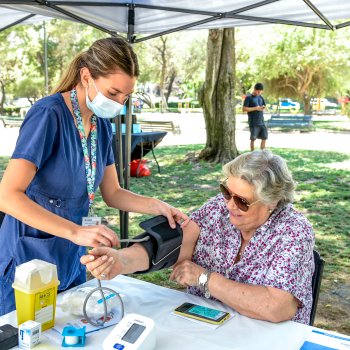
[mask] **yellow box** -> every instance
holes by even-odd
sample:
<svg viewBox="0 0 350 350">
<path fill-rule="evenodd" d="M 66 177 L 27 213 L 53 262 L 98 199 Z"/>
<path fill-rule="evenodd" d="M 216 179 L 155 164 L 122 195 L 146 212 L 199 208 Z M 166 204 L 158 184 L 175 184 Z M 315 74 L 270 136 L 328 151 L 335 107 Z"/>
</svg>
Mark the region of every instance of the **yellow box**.
<svg viewBox="0 0 350 350">
<path fill-rule="evenodd" d="M 19 325 L 29 320 L 40 322 L 42 326 L 42 331 L 50 328 L 54 326 L 56 304 L 57 288 L 59 284 L 56 265 L 41 260 L 35 259 L 16 267 L 15 281 L 12 286 L 15 291 L 15 295 L 17 315 L 17 321 Z"/>
</svg>

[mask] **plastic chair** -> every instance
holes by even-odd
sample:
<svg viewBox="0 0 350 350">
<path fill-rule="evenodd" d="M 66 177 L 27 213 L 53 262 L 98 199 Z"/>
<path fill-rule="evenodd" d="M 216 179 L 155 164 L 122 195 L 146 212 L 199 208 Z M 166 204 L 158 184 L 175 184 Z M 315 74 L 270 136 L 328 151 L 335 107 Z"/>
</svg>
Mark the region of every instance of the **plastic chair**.
<svg viewBox="0 0 350 350">
<path fill-rule="evenodd" d="M 313 250 L 314 261 L 315 269 L 312 279 L 312 295 L 313 299 L 311 312 L 310 316 L 310 320 L 309 324 L 312 326 L 314 323 L 317 307 L 322 278 L 324 266 L 325 261 L 321 258 L 319 253 L 315 250 Z"/>
<path fill-rule="evenodd" d="M 5 213 L 4 213 L 0 211 L 0 228 L 2 223 L 2 222 L 5 216 Z"/>
</svg>

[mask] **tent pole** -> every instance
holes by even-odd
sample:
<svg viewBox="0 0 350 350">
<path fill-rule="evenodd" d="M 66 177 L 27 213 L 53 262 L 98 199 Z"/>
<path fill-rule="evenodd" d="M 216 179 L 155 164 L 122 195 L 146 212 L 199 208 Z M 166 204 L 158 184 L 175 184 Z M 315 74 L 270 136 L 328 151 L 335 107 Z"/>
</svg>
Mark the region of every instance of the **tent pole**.
<svg viewBox="0 0 350 350">
<path fill-rule="evenodd" d="M 25 16 L 25 17 L 10 24 L 2 28 L 0 31 L 1 32 L 11 27 L 21 23 L 27 20 L 28 19 L 33 17 L 37 15 L 34 14 L 29 14 L 31 15 Z"/>
<path fill-rule="evenodd" d="M 306 5 L 324 22 L 329 28 L 329 29 L 334 30 L 336 29 L 336 27 L 332 25 L 330 21 L 325 17 L 321 11 L 317 8 L 308 0 L 303 0 Z"/>
<path fill-rule="evenodd" d="M 60 7 L 50 3 L 50 1 L 45 1 L 45 3 L 44 5 L 57 11 L 81 23 L 83 23 L 90 26 L 107 33 L 111 35 L 111 36 L 115 36 L 117 33 L 106 29 L 92 22 L 87 20 L 80 16 L 74 14 Z"/>
<path fill-rule="evenodd" d="M 124 150 L 125 154 L 124 175 L 124 188 L 129 190 L 130 182 L 130 166 L 129 166 L 131 159 L 131 144 L 132 122 L 132 94 L 127 102 L 127 106 L 125 118 L 126 129 L 125 134 L 125 145 Z M 120 211 L 120 231 L 121 239 L 128 239 L 129 217 L 129 213 L 127 212 Z M 131 4 L 128 11 L 128 30 L 127 39 L 129 43 L 133 42 L 135 14 L 134 11 L 134 6 Z"/>
<path fill-rule="evenodd" d="M 121 119 L 121 118 L 122 117 L 118 116 L 114 118 L 115 132 L 115 146 L 114 144 L 115 149 L 116 167 L 117 167 L 118 179 L 121 187 L 124 188 L 124 176 L 123 155 L 122 134 Z M 124 212 L 120 210 L 119 211 L 120 225 L 121 238 L 126 238 L 122 236 L 124 235 L 122 231 L 125 226 L 124 219 Z"/>
</svg>

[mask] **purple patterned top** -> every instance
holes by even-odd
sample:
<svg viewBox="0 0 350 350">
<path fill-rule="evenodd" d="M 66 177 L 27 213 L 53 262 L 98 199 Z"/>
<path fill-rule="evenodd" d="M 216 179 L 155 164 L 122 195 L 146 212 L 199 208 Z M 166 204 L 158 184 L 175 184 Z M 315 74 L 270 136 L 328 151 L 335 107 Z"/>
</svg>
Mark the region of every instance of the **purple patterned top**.
<svg viewBox="0 0 350 350">
<path fill-rule="evenodd" d="M 242 283 L 269 286 L 288 291 L 300 301 L 297 313 L 293 318 L 294 321 L 308 324 L 312 305 L 312 290 L 311 283 L 314 266 L 313 258 L 314 236 L 311 224 L 303 215 L 295 210 L 291 203 L 274 211 L 266 223 L 261 226 L 249 242 L 240 261 L 234 264 L 241 242 L 241 232 L 231 224 L 226 204 L 221 194 L 211 199 L 191 215 L 191 219 L 200 227 L 200 234 L 193 254 L 192 261 L 197 264 L 212 271 L 216 272 L 227 278 Z M 197 295 L 203 295 L 197 287 L 189 287 L 187 292 Z"/>
</svg>

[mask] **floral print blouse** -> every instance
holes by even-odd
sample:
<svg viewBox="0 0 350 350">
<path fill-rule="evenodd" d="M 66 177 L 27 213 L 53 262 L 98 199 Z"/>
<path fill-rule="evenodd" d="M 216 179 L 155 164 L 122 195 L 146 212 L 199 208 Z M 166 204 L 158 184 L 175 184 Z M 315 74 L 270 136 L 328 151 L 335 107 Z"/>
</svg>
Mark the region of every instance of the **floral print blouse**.
<svg viewBox="0 0 350 350">
<path fill-rule="evenodd" d="M 281 208 L 276 209 L 267 221 L 258 229 L 246 247 L 240 261 L 234 263 L 241 244 L 241 235 L 239 230 L 230 222 L 229 213 L 222 195 L 220 194 L 210 200 L 191 215 L 191 219 L 200 227 L 200 234 L 192 258 L 193 262 L 211 271 L 216 272 L 229 279 L 242 283 L 257 285 L 269 286 L 289 292 L 299 300 L 298 310 L 292 320 L 303 323 L 308 324 L 312 305 L 312 291 L 311 282 L 314 269 L 313 255 L 314 235 L 311 224 L 303 215 L 295 210 L 292 204 L 288 204 Z M 187 288 L 189 293 L 202 296 L 201 292 L 197 286 Z"/>
</svg>

